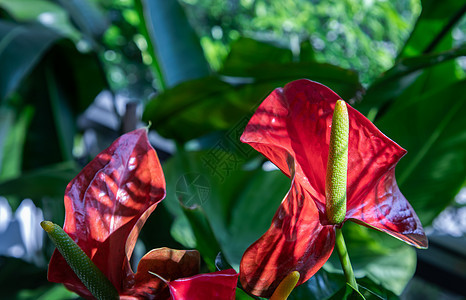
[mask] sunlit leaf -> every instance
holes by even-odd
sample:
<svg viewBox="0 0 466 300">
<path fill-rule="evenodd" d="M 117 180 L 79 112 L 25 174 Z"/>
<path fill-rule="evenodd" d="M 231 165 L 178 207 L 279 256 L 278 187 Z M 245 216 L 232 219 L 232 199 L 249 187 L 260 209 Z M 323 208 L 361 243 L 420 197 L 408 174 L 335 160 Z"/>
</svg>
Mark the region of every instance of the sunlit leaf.
<svg viewBox="0 0 466 300">
<path fill-rule="evenodd" d="M 155 50 L 155 56 L 161 69 L 166 86 L 170 88 L 183 82 L 206 76 L 210 73 L 210 68 L 205 58 L 197 36 L 187 19 L 182 6 L 176 1 L 155 1 L 141 0 L 146 14 L 145 22 L 148 28 L 148 32 L 152 33 L 152 37 Z"/>
<path fill-rule="evenodd" d="M 464 133 L 466 126 L 466 119 L 463 112 L 466 108 L 466 82 L 462 80 L 443 89 L 431 91 L 414 98 L 401 98 L 393 106 L 380 120 L 378 124 L 382 130 L 395 139 L 404 147 L 409 150 L 406 158 L 401 161 L 397 170 L 397 175 L 401 189 L 417 211 L 423 223 L 428 224 L 450 203 L 463 185 L 466 172 L 463 162 L 466 158 L 466 141 Z"/>
<path fill-rule="evenodd" d="M 463 1 L 449 0 L 443 1 L 441 2 L 433 0 L 422 0 L 422 11 L 409 38 L 399 55 L 399 58 L 416 56 L 421 54 L 434 52 L 439 49 L 437 47 L 442 41 L 451 31 L 452 27 L 459 21 L 466 11 L 466 7 Z"/>
<path fill-rule="evenodd" d="M 166 137 L 174 138 L 178 141 L 183 142 L 202 136 L 214 130 L 226 130 L 239 123 L 252 113 L 261 100 L 277 86 L 281 86 L 292 80 L 303 78 L 311 78 L 328 85 L 334 89 L 347 99 L 354 98 L 362 90 L 356 73 L 330 65 L 306 62 L 281 64 L 270 62 L 259 66 L 234 69 L 230 67 L 230 72 L 234 72 L 236 76 L 242 77 L 225 80 L 220 77 L 212 77 L 186 82 L 164 92 L 149 102 L 145 110 L 143 118 L 153 123 L 156 130 Z"/>
</svg>

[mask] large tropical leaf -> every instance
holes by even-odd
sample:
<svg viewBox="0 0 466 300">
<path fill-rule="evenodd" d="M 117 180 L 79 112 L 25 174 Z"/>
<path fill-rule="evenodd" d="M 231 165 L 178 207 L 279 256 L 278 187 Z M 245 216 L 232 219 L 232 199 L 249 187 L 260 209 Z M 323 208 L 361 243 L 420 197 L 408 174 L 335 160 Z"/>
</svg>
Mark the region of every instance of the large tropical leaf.
<svg viewBox="0 0 466 300">
<path fill-rule="evenodd" d="M 63 36 L 77 42 L 82 34 L 74 27 L 67 12 L 60 6 L 53 2 L 45 0 L 18 0 L 14 1 L 4 0 L 0 0 L 0 7 L 4 9 L 14 20 L 21 22 L 36 22 L 40 23 L 44 26 L 52 29 Z"/>
<path fill-rule="evenodd" d="M 422 11 L 408 40 L 404 46 L 398 57 L 399 58 L 416 56 L 427 53 L 439 51 L 439 46 L 450 34 L 453 27 L 461 18 L 466 12 L 466 5 L 464 1 L 450 0 L 443 1 L 429 0 L 422 0 Z"/>
<path fill-rule="evenodd" d="M 152 40 L 155 51 L 155 55 L 163 75 L 165 85 L 169 88 L 186 81 L 207 76 L 210 72 L 210 69 L 201 47 L 198 37 L 189 23 L 185 13 L 178 1 L 164 1 L 140 0 L 144 8 L 145 21 L 149 31 L 152 35 Z"/>
<path fill-rule="evenodd" d="M 246 116 L 250 115 L 261 100 L 276 87 L 285 85 L 289 81 L 305 77 L 322 82 L 335 90 L 346 99 L 354 98 L 362 90 L 356 73 L 330 65 L 308 62 L 303 63 L 289 63 L 283 64 L 269 63 L 253 68 L 237 69 L 229 68 L 230 72 L 249 78 L 230 78 L 225 80 L 221 77 L 210 77 L 184 83 L 159 95 L 148 104 L 144 113 L 144 119 L 153 123 L 158 132 L 167 137 L 174 138 L 178 141 L 183 142 L 202 136 L 213 130 L 228 129 L 237 124 L 242 122 Z"/>
<path fill-rule="evenodd" d="M 364 278 L 369 278 L 378 285 L 392 292 L 399 296 L 413 276 L 416 269 L 416 253 L 415 249 L 399 241 L 381 233 L 353 223 L 347 222 L 343 228 L 343 232 L 345 239 L 349 256 L 357 279 Z M 333 253 L 327 264 L 323 265 L 326 271 L 338 274 L 341 273 L 341 263 L 336 253 Z"/>
<path fill-rule="evenodd" d="M 0 154 L 0 181 L 14 178 L 21 173 L 21 167 L 23 160 L 23 150 L 26 137 L 28 131 L 28 127 L 31 121 L 34 112 L 31 107 L 27 107 L 18 114 L 13 109 L 7 108 L 0 108 L 0 117 L 2 118 L 0 122 L 1 127 Z"/>
<path fill-rule="evenodd" d="M 454 63 L 453 59 L 466 55 L 466 44 L 456 48 L 450 49 L 438 54 L 427 54 L 414 57 L 403 58 L 399 61 L 389 70 L 381 75 L 368 89 L 361 102 L 355 106 L 360 112 L 366 115 L 371 119 L 378 117 L 381 109 L 387 111 L 390 105 L 407 90 L 412 89 L 415 83 L 423 80 L 422 76 L 428 72 L 432 75 L 432 70 L 436 70 L 435 67 L 442 66 Z M 441 72 L 437 72 L 438 76 L 438 80 L 431 84 L 424 84 L 419 85 L 423 90 L 433 88 L 438 88 L 446 79 L 455 78 L 455 71 L 451 67 L 447 70 L 441 70 Z"/>
<path fill-rule="evenodd" d="M 15 195 L 24 198 L 40 199 L 40 198 L 45 196 L 47 197 L 62 198 L 67 185 L 79 172 L 77 166 L 71 162 L 66 162 L 34 170 L 6 180 L 0 181 L 0 195 L 8 196 Z M 8 159 L 15 159 L 14 157 Z"/>
<path fill-rule="evenodd" d="M 400 98 L 382 118 L 377 123 L 382 130 L 395 139 L 404 147 L 409 150 L 405 160 L 400 161 L 397 171 L 397 177 L 401 190 L 410 201 L 417 212 L 423 224 L 427 225 L 452 201 L 459 190 L 465 184 L 466 172 L 464 161 L 466 161 L 466 141 L 464 133 L 466 126 L 466 119 L 463 112 L 466 108 L 466 81 L 462 80 L 443 89 L 430 91 L 415 97 Z"/>
<path fill-rule="evenodd" d="M 245 160 L 243 156 L 224 151 L 214 146 L 210 151 L 188 152 L 184 156 L 176 155 L 164 164 L 164 169 L 167 182 L 167 197 L 164 203 L 174 215 L 180 218 L 185 218 L 179 204 L 184 198 L 192 196 L 197 197 L 198 209 L 202 211 L 217 241 L 212 243 L 210 235 L 196 235 L 197 246 L 214 245 L 218 243 L 228 262 L 237 269 L 245 249 L 264 232 L 269 226 L 274 213 L 289 187 L 289 180 L 278 171 L 267 172 L 260 169 L 247 171 L 243 169 Z M 197 184 L 194 180 L 187 183 L 193 187 L 189 190 L 180 190 L 179 182 L 193 177 L 186 177 L 187 174 L 203 176 L 202 184 Z M 215 260 L 216 256 L 202 246 L 200 249 L 201 255 L 211 261 Z M 189 222 L 184 222 L 177 226 L 197 226 L 189 217 Z M 194 231 L 199 230 L 193 227 Z"/>
</svg>

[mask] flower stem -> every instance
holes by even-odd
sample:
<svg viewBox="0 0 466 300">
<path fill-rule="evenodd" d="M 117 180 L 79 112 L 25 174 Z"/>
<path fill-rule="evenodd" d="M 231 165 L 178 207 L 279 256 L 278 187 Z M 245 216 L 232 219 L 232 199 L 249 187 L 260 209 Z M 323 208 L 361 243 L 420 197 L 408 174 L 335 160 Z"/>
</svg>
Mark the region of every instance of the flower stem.
<svg viewBox="0 0 466 300">
<path fill-rule="evenodd" d="M 354 288 L 354 290 L 358 291 L 358 287 L 354 274 L 353 270 L 348 254 L 346 246 L 341 229 L 340 228 L 336 228 L 336 248 L 346 280 L 346 282 Z"/>
</svg>

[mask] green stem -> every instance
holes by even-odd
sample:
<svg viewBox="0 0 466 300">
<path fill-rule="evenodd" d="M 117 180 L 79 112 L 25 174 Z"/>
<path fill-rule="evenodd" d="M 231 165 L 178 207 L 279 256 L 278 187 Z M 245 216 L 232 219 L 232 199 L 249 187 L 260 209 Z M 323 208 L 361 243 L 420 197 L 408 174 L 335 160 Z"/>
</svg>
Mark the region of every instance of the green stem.
<svg viewBox="0 0 466 300">
<path fill-rule="evenodd" d="M 354 274 L 353 270 L 348 254 L 345 242 L 340 228 L 336 228 L 336 248 L 346 280 L 346 282 L 350 285 L 357 291 L 358 291 L 358 287 Z"/>
</svg>

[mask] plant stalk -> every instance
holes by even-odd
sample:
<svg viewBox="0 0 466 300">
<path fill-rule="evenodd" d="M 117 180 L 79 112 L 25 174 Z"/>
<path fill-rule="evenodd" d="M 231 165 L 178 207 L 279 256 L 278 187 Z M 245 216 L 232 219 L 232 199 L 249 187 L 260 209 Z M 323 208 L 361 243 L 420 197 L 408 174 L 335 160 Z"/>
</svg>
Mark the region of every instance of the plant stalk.
<svg viewBox="0 0 466 300">
<path fill-rule="evenodd" d="M 346 280 L 346 282 L 354 288 L 354 290 L 358 291 L 358 286 L 356 281 L 351 263 L 349 257 L 346 246 L 341 229 L 340 228 L 336 228 L 336 245 L 335 245 L 341 264 Z"/>
</svg>

